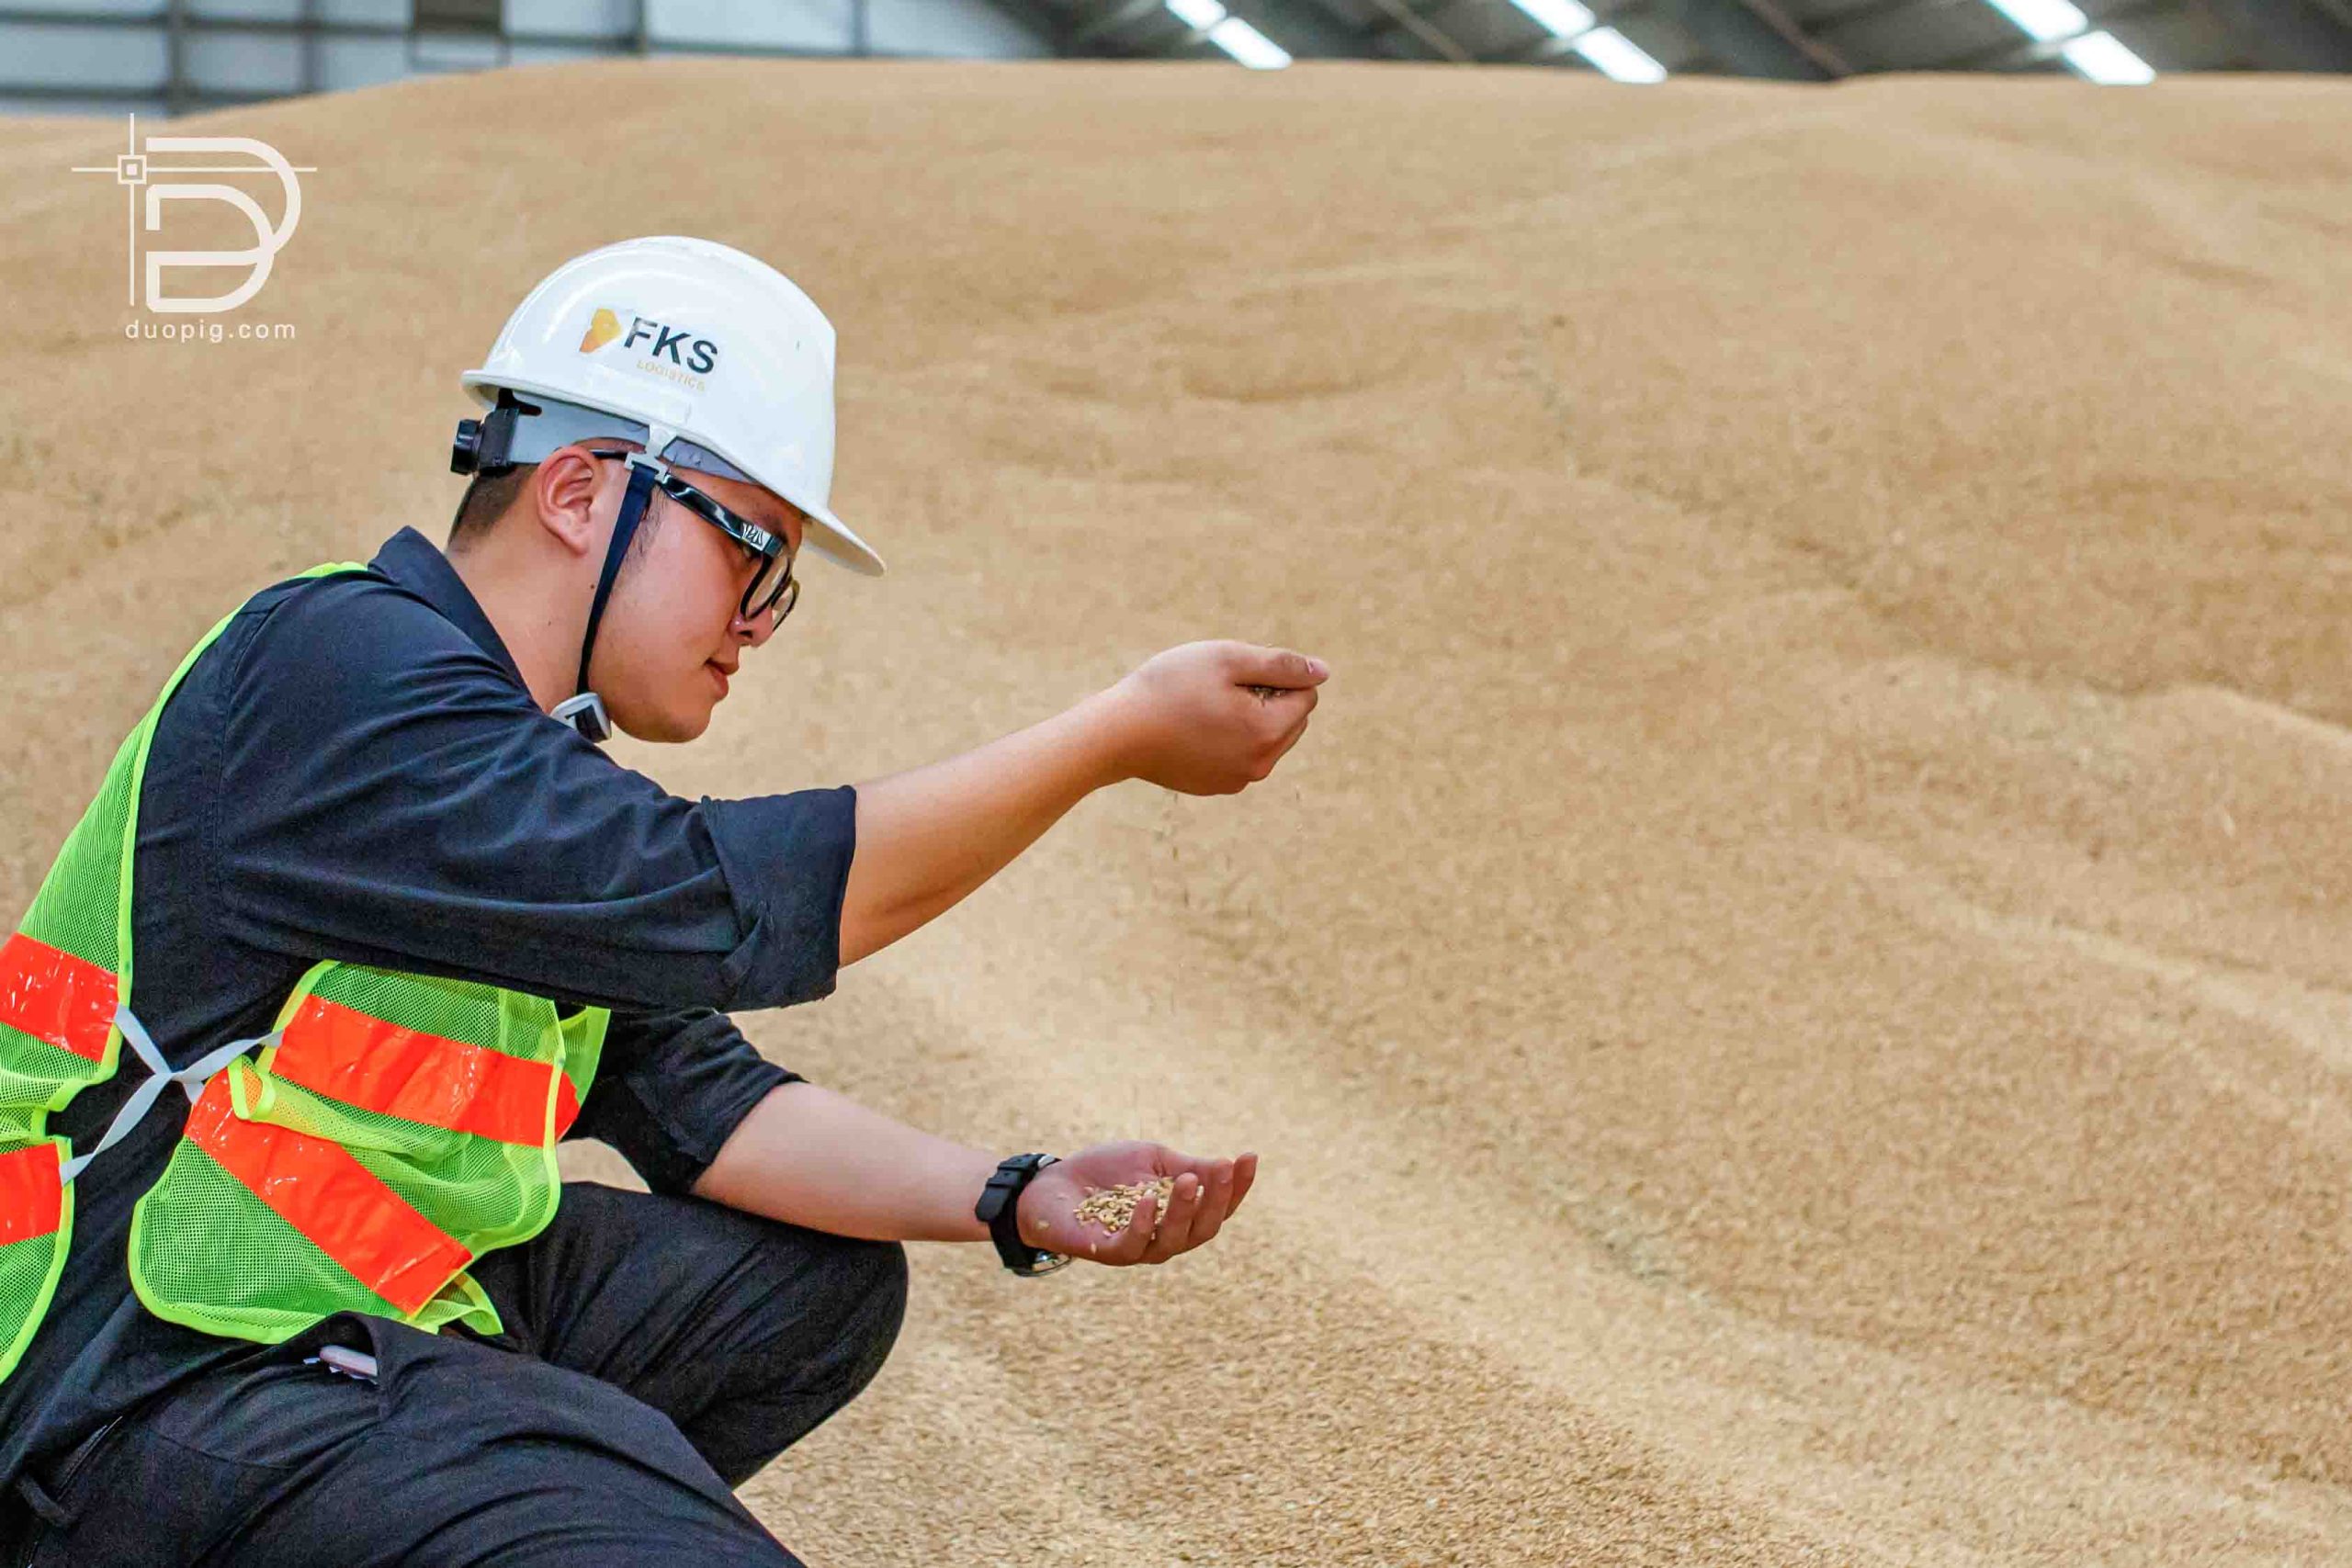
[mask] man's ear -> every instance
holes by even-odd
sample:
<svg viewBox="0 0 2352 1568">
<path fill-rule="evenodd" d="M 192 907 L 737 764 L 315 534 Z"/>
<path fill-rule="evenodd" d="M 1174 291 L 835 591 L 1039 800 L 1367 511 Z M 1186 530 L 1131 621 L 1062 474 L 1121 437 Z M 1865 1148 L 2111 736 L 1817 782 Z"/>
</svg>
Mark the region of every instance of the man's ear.
<svg viewBox="0 0 2352 1568">
<path fill-rule="evenodd" d="M 577 445 L 560 448 L 540 461 L 529 489 L 529 502 L 540 528 L 573 554 L 584 556 L 593 549 L 599 532 L 594 513 L 609 469 Z"/>
</svg>

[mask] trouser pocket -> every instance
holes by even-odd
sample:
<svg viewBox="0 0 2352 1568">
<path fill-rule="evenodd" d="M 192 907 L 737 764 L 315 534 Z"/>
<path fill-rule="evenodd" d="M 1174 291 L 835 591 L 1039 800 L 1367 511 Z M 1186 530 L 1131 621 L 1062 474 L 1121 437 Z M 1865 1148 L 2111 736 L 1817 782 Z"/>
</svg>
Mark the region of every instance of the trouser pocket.
<svg viewBox="0 0 2352 1568">
<path fill-rule="evenodd" d="M 362 1318 L 342 1314 L 276 1346 L 258 1347 L 198 1372 L 115 1422 L 74 1465 L 73 1455 L 53 1467 L 55 1512 L 29 1560 L 31 1567 L 187 1568 L 222 1562 L 218 1551 L 253 1518 L 305 1484 L 304 1479 L 342 1447 L 363 1438 L 384 1419 L 381 1389 L 371 1380 L 339 1375 L 319 1359 L 323 1348 L 341 1346 L 365 1357 L 373 1342 Z"/>
<path fill-rule="evenodd" d="M 64 1562 L 64 1540 L 89 1496 L 88 1477 L 119 1437 L 125 1417 L 119 1416 L 105 1422 L 53 1462 L 28 1466 L 17 1481 L 10 1499 L 5 1540 L 0 1540 L 0 1563 L 11 1568 Z"/>
</svg>

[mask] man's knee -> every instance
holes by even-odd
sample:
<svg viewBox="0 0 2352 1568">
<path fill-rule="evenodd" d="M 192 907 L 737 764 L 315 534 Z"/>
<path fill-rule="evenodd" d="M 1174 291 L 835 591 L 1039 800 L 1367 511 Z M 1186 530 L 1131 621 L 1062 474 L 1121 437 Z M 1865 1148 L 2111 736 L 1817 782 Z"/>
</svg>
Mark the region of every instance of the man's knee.
<svg viewBox="0 0 2352 1568">
<path fill-rule="evenodd" d="M 876 1373 L 893 1348 L 903 1324 L 910 1289 L 910 1270 L 907 1251 L 901 1243 L 862 1241 L 851 1269 L 861 1299 L 861 1308 L 853 1315 L 851 1333 L 864 1349 L 851 1391 L 853 1394 L 865 1387 Z"/>
<path fill-rule="evenodd" d="M 837 1354 L 829 1360 L 838 1371 L 838 1399 L 844 1404 L 872 1381 L 888 1356 L 902 1327 L 909 1294 L 910 1269 L 905 1247 L 899 1242 L 833 1236 L 820 1264 L 826 1277 L 823 1292 Z M 799 1267 L 808 1267 L 805 1255 L 799 1258 Z"/>
<path fill-rule="evenodd" d="M 755 1338 L 764 1346 L 792 1348 L 777 1364 L 804 1394 L 830 1393 L 844 1404 L 871 1381 L 891 1351 L 901 1328 L 908 1301 L 910 1270 L 906 1248 L 901 1243 L 846 1237 L 770 1222 L 755 1263 L 757 1280 L 746 1280 L 757 1295 Z"/>
<path fill-rule="evenodd" d="M 757 1312 L 759 1341 L 772 1348 L 739 1359 L 729 1368 L 723 1396 L 705 1406 L 688 1425 L 688 1435 L 730 1486 L 737 1485 L 854 1400 L 879 1372 L 901 1328 L 908 1297 L 909 1264 L 903 1245 L 823 1235 L 778 1225 L 771 1244 L 760 1247 L 759 1269 L 768 1277 Z"/>
</svg>

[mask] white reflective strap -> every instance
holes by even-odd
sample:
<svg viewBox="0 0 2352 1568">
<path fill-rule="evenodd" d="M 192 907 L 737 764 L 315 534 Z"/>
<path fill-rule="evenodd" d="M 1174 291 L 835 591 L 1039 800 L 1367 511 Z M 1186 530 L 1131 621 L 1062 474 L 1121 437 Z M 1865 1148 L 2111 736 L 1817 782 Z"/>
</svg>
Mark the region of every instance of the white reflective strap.
<svg viewBox="0 0 2352 1568">
<path fill-rule="evenodd" d="M 98 1156 L 113 1146 L 130 1132 L 153 1107 L 170 1079 L 169 1074 L 152 1074 L 125 1102 L 99 1144 L 91 1151 L 63 1161 L 60 1168 L 60 1183 L 71 1183 Z"/>
<path fill-rule="evenodd" d="M 113 1021 L 126 1042 L 149 1068 L 150 1075 L 124 1103 L 98 1144 L 89 1151 L 64 1161 L 60 1166 L 60 1183 L 71 1183 L 92 1161 L 122 1140 L 141 1122 L 168 1085 L 177 1082 L 193 1105 L 200 1097 L 206 1081 L 232 1060 L 256 1046 L 268 1046 L 279 1038 L 278 1032 L 227 1043 L 182 1069 L 173 1072 L 140 1021 L 123 1005 L 119 1005 Z"/>
<path fill-rule="evenodd" d="M 153 1075 L 168 1077 L 171 1069 L 142 1024 L 123 1002 L 118 1004 L 112 1021 Z"/>
<path fill-rule="evenodd" d="M 256 1047 L 266 1048 L 278 1043 L 283 1032 L 274 1031 L 266 1035 L 231 1042 L 200 1057 L 187 1066 L 170 1075 L 172 1080 L 180 1083 L 192 1106 L 199 1099 L 209 1077 L 247 1051 Z"/>
</svg>

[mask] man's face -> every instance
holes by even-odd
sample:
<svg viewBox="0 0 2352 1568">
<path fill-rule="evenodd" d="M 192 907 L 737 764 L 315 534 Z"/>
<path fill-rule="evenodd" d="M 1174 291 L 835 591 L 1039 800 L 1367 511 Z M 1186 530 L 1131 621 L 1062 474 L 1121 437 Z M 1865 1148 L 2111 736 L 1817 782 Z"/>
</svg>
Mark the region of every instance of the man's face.
<svg viewBox="0 0 2352 1568">
<path fill-rule="evenodd" d="M 640 550 L 634 545 L 612 592 L 592 656 L 591 682 L 616 728 L 643 740 L 684 741 L 703 734 L 748 650 L 763 645 L 775 630 L 773 609 L 748 622 L 737 618 L 741 601 L 760 565 L 739 541 L 656 491 L 649 503 L 646 523 L 660 522 Z M 802 544 L 807 519 L 784 499 L 752 484 L 680 468 L 678 475 L 729 510 L 785 536 L 796 556 Z M 600 497 L 600 509 L 616 517 L 629 476 L 626 464 L 604 464 L 612 498 Z"/>
</svg>

